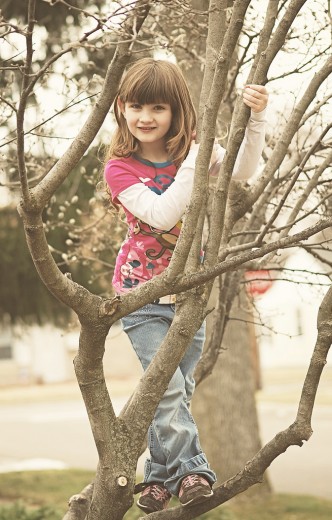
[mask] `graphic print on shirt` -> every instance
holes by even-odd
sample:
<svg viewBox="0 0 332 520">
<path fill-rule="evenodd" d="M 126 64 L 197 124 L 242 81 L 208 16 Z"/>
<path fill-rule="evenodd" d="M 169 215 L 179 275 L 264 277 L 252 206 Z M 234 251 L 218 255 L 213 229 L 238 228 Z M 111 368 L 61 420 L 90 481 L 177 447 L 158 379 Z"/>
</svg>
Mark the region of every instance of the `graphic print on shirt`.
<svg viewBox="0 0 332 520">
<path fill-rule="evenodd" d="M 128 228 L 127 235 L 118 254 L 113 279 L 113 286 L 118 293 L 129 291 L 164 271 L 169 263 L 181 229 L 181 220 L 171 229 L 159 229 L 152 226 L 137 217 L 124 207 Z M 131 157 L 119 160 L 111 160 L 109 164 L 110 168 L 107 173 L 107 180 L 114 198 L 125 189 L 138 181 L 144 185 L 157 195 L 162 195 L 171 185 L 175 181 L 176 167 L 172 162 L 156 164 L 148 164 L 132 156 Z"/>
<path fill-rule="evenodd" d="M 152 186 L 148 186 L 150 190 L 158 194 L 159 195 L 163 193 L 174 181 L 174 178 L 164 173 L 158 175 L 153 179 L 154 181 L 160 188 Z"/>
<path fill-rule="evenodd" d="M 120 269 L 122 280 L 122 288 L 125 290 L 132 289 L 138 286 L 141 278 L 149 279 L 156 274 L 160 274 L 165 268 L 165 260 L 169 263 L 181 229 L 182 222 L 180 221 L 170 230 L 160 230 L 153 227 L 137 218 L 135 224 L 129 231 L 129 237 L 135 237 L 135 242 L 136 248 L 132 247 L 128 254 L 127 261 L 121 265 Z M 152 178 L 139 178 L 152 192 L 161 195 L 174 181 L 174 177 L 165 173 L 161 173 Z M 144 248 L 145 239 L 142 237 L 147 237 L 154 239 L 152 242 L 157 247 Z M 148 187 L 147 182 L 152 180 L 156 185 Z M 141 235 L 142 242 L 138 241 Z M 140 245 L 142 245 L 142 249 L 140 250 Z"/>
<path fill-rule="evenodd" d="M 127 262 L 120 267 L 121 274 L 123 277 L 123 288 L 130 289 L 137 286 L 139 282 L 140 281 L 136 278 L 132 278 L 131 276 L 135 268 L 139 267 L 142 264 L 137 260 L 132 260 L 134 261 Z"/>
<path fill-rule="evenodd" d="M 165 252 L 167 250 L 173 251 L 175 247 L 181 228 L 183 222 L 180 221 L 169 231 L 162 231 L 154 228 L 138 219 L 135 227 L 134 228 L 134 232 L 136 235 L 140 233 L 143 235 L 153 237 L 158 243 L 161 247 L 159 251 L 155 249 L 149 249 L 145 251 L 146 256 L 151 260 L 157 259 L 161 257 Z M 166 259 L 170 262 L 171 255 Z M 170 231 L 174 231 L 177 233 L 171 233 Z M 146 227 L 149 229 L 142 229 Z"/>
</svg>

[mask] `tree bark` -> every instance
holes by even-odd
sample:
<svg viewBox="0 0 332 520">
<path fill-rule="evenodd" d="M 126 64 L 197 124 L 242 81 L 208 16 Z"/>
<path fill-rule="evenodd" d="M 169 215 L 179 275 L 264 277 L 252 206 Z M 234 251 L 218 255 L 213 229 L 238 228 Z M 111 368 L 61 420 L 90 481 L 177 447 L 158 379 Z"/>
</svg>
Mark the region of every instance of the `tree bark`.
<svg viewBox="0 0 332 520">
<path fill-rule="evenodd" d="M 199 386 L 193 400 L 193 413 L 197 422 L 203 450 L 207 455 L 209 461 L 217 476 L 219 484 L 238 472 L 253 455 L 259 451 L 261 447 L 257 410 L 255 401 L 256 381 L 256 374 L 252 354 L 255 338 L 252 334 L 251 326 L 249 322 L 252 318 L 251 306 L 243 289 L 240 294 L 236 297 L 231 310 L 231 318 L 227 324 L 221 346 L 221 352 L 214 367 L 212 374 L 205 379 Z M 263 491 L 271 491 L 266 477 L 263 484 Z M 251 492 L 262 493 L 262 486 L 253 488 Z M 211 319 L 207 330 L 211 333 Z M 217 321 L 214 326 L 219 326 Z"/>
</svg>

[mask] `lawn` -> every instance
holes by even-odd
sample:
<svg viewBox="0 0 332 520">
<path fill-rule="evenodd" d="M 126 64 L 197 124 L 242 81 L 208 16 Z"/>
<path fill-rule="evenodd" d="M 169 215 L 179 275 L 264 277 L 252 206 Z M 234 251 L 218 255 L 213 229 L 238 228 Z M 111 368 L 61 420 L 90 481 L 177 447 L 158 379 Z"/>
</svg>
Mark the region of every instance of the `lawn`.
<svg viewBox="0 0 332 520">
<path fill-rule="evenodd" d="M 68 498 L 83 488 L 93 477 L 92 472 L 80 470 L 63 470 L 59 471 L 42 471 L 20 472 L 0 474 L 0 520 L 61 520 L 66 508 Z M 200 517 L 200 520 L 332 520 L 332 502 L 309 496 L 283 494 L 262 498 L 236 499 Z M 134 505 L 126 515 L 125 520 L 137 520 L 143 513 Z"/>
</svg>

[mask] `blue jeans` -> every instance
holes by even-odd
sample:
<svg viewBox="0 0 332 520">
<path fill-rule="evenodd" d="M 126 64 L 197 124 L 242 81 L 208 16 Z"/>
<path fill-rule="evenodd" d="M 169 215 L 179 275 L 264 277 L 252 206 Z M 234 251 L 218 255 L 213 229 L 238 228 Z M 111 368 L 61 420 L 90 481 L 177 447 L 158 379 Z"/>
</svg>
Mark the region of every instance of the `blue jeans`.
<svg viewBox="0 0 332 520">
<path fill-rule="evenodd" d="M 152 423 L 148 432 L 148 444 L 150 452 L 150 457 L 145 464 L 144 482 L 160 482 L 174 495 L 178 494 L 181 480 L 184 476 L 193 473 L 203 475 L 212 485 L 216 480 L 215 473 L 211 470 L 199 443 L 197 428 L 189 409 L 189 404 L 192 397 L 195 385 L 193 375 L 196 366 L 201 355 L 205 337 L 205 322 L 198 331 L 171 380 L 168 387 L 157 409 Z M 174 317 L 175 306 L 170 304 L 148 304 L 122 319 L 123 326 L 145 371 L 167 333 Z"/>
</svg>

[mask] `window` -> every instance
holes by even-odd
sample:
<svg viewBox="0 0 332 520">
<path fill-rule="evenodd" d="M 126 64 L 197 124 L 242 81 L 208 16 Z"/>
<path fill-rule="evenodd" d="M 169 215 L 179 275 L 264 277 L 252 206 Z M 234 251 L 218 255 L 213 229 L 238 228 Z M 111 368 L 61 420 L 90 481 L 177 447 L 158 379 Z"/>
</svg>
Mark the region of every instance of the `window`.
<svg viewBox="0 0 332 520">
<path fill-rule="evenodd" d="M 11 345 L 6 345 L 6 344 L 4 345 L 0 345 L 0 360 L 5 360 L 12 359 L 13 356 L 12 349 Z"/>
</svg>

